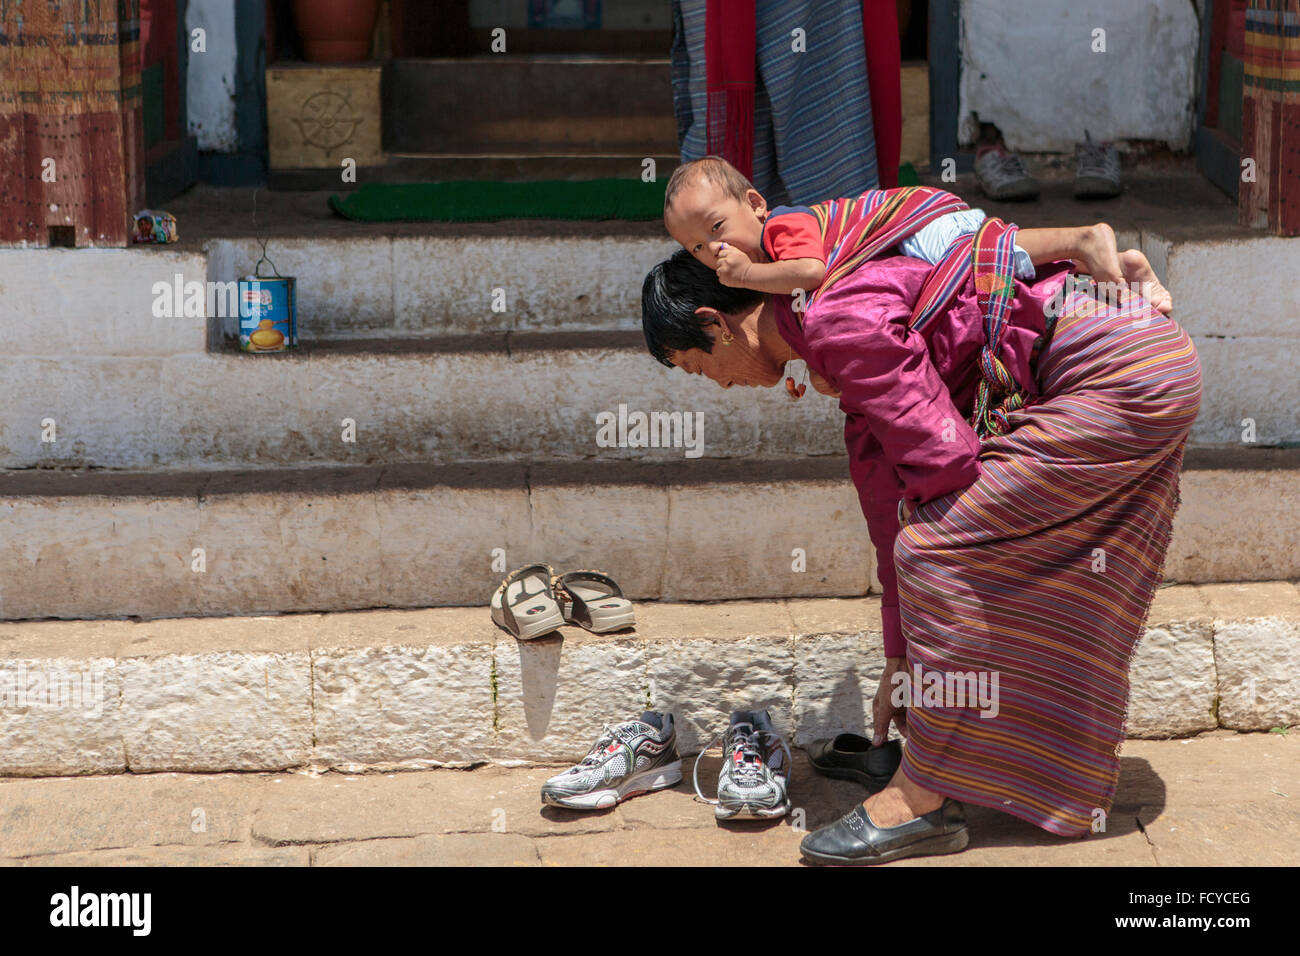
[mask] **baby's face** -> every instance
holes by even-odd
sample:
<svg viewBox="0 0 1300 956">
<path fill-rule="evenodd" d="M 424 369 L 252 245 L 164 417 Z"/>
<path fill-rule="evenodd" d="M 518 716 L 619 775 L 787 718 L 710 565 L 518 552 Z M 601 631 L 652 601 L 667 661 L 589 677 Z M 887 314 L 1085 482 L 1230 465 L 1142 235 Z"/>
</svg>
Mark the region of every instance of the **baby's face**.
<svg viewBox="0 0 1300 956">
<path fill-rule="evenodd" d="M 762 226 L 767 214 L 765 199 L 755 190 L 748 190 L 744 202 L 728 195 L 721 187 L 701 176 L 678 192 L 665 213 L 665 224 L 671 236 L 697 259 L 711 269 L 717 269 L 717 252 L 721 243 L 738 248 L 756 262 L 764 260 L 761 250 Z"/>
</svg>

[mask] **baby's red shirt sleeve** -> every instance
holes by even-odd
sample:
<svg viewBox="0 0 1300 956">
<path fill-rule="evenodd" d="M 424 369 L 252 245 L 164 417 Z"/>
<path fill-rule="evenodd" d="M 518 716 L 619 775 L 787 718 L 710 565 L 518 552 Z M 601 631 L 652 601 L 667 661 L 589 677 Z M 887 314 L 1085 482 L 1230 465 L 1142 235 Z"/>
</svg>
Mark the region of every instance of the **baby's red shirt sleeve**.
<svg viewBox="0 0 1300 956">
<path fill-rule="evenodd" d="M 808 207 L 779 206 L 770 211 L 762 232 L 763 249 L 772 261 L 785 261 L 808 258 L 826 262 L 822 231 L 815 216 Z"/>
</svg>

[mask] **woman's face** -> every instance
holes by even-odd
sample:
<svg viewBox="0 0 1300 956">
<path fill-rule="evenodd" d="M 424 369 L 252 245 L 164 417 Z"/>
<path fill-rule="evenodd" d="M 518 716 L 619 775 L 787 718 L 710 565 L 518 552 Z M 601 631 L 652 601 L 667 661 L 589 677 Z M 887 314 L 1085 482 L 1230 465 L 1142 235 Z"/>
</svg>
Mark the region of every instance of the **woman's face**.
<svg viewBox="0 0 1300 956">
<path fill-rule="evenodd" d="M 699 374 L 711 379 L 723 388 L 735 386 L 758 387 L 772 387 L 781 382 L 785 364 L 762 352 L 754 322 L 727 316 L 703 307 L 696 312 L 702 319 L 706 316 L 713 317 L 716 323 L 705 326 L 704 331 L 713 344 L 711 353 L 695 348 L 683 351 L 672 350 L 668 352 L 669 361 L 689 374 Z M 724 328 L 733 339 L 729 344 L 722 341 Z M 754 317 L 761 311 L 761 306 L 755 309 Z"/>
</svg>

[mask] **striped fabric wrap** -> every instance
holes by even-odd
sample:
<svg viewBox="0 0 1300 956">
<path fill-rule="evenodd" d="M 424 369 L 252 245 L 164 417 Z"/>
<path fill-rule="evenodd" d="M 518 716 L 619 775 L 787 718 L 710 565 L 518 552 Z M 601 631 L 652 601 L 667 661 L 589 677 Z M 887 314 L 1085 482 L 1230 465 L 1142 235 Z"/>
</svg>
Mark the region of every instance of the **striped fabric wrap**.
<svg viewBox="0 0 1300 956">
<path fill-rule="evenodd" d="M 1246 14 L 1243 71 L 1243 84 L 1249 95 L 1284 103 L 1300 103 L 1300 0 L 1253 0 Z"/>
<path fill-rule="evenodd" d="M 964 236 L 952 244 L 925 284 L 908 327 L 919 331 L 945 308 L 974 271 L 978 302 L 984 314 L 985 343 L 980 356 L 981 377 L 971 424 L 981 438 L 1003 433 L 1009 428 L 1007 414 L 1024 406 L 1025 394 L 999 357 L 1001 337 L 1015 295 L 1014 260 L 1016 226 L 995 218 L 987 218 L 975 236 Z M 828 248 L 826 274 L 812 301 L 862 264 L 947 213 L 969 208 L 957 196 L 930 187 L 912 187 L 870 191 L 859 197 L 839 199 L 809 207 L 818 221 Z"/>
<path fill-rule="evenodd" d="M 895 548 L 901 623 L 908 642 L 908 674 L 935 677 L 957 695 L 925 700 L 915 688 L 907 712 L 908 737 L 902 770 L 918 785 L 947 796 L 1009 813 L 1056 834 L 1076 837 L 1105 827 L 1117 785 L 1129 690 L 1128 668 L 1159 581 L 1179 499 L 1178 482 L 1185 441 L 1200 406 L 1201 374 L 1196 351 L 1186 332 L 1139 297 L 1123 292 L 1118 303 L 1102 303 L 1071 282 L 1049 339 L 1033 365 L 1042 395 L 1027 407 L 1006 410 L 1009 429 L 982 442 L 980 477 L 968 487 L 921 505 L 899 532 Z"/>
<path fill-rule="evenodd" d="M 1277 235 L 1290 236 L 1300 235 L 1300 0 L 1251 0 L 1245 19 L 1241 156 L 1257 163 L 1256 175 L 1243 179 L 1239 192 L 1239 221 L 1250 228 L 1264 228 Z"/>
<path fill-rule="evenodd" d="M 856 195 L 879 185 L 871 94 L 864 50 L 861 0 L 755 0 L 755 62 L 752 128 L 752 183 L 771 206 L 804 205 L 832 196 Z M 673 0 L 674 38 L 672 49 L 674 107 L 682 162 L 698 159 L 710 152 L 708 76 L 706 41 L 709 0 Z M 804 53 L 791 49 L 795 29 L 807 43 Z"/>
</svg>

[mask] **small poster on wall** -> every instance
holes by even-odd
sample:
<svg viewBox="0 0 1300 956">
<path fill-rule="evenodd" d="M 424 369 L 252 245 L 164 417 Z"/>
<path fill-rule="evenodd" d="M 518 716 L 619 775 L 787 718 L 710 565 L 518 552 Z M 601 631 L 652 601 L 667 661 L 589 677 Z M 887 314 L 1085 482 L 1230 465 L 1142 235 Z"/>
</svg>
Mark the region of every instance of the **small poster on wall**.
<svg viewBox="0 0 1300 956">
<path fill-rule="evenodd" d="M 601 0 L 529 0 L 529 29 L 557 28 L 584 29 L 598 29 L 601 25 Z"/>
</svg>

